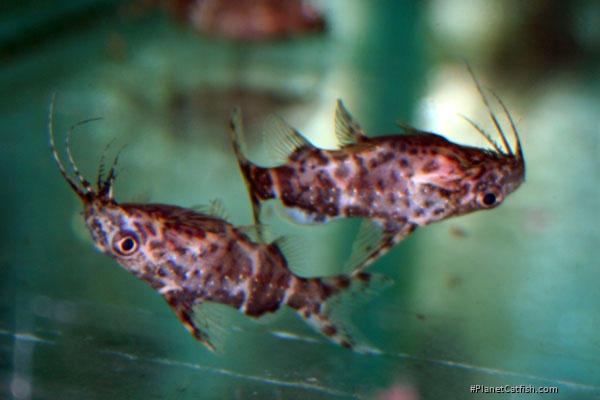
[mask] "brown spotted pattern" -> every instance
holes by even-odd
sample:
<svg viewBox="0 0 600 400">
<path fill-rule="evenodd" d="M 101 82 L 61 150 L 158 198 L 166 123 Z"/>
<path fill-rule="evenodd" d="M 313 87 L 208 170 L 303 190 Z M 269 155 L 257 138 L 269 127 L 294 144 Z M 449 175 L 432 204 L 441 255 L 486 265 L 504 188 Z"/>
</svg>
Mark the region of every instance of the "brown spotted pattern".
<svg viewBox="0 0 600 400">
<path fill-rule="evenodd" d="M 104 177 L 102 173 L 104 166 L 100 166 L 97 186 L 93 187 L 81 174 L 72 158 L 67 135 L 67 153 L 75 179 L 68 175 L 55 149 L 52 127 L 52 110 L 51 106 L 49 133 L 51 150 L 61 174 L 83 203 L 85 222 L 98 249 L 115 260 L 125 269 L 143 280 L 164 297 L 184 325 L 198 340 L 211 349 L 215 350 L 208 320 L 203 320 L 202 307 L 208 303 L 218 303 L 232 307 L 253 318 L 277 311 L 282 305 L 288 305 L 299 313 L 308 323 L 340 345 L 359 351 L 368 351 L 355 342 L 341 321 L 335 321 L 334 310 L 328 306 L 328 300 L 351 290 L 364 290 L 370 283 L 372 276 L 365 274 L 351 278 L 343 276 L 326 279 L 307 279 L 296 276 L 288 268 L 286 259 L 276 242 L 266 243 L 252 239 L 250 230 L 237 228 L 218 216 L 172 205 L 127 203 L 119 204 L 114 200 L 112 189 L 115 177 L 114 168 L 116 161 Z"/>
<path fill-rule="evenodd" d="M 301 149 L 291 157 L 288 164 L 273 168 L 264 168 L 254 165 L 250 165 L 248 178 L 255 176 L 271 176 L 261 182 L 272 182 L 271 189 L 262 185 L 262 190 L 252 192 L 262 201 L 277 197 L 287 207 L 299 209 L 313 222 L 323 222 L 346 217 L 360 217 L 373 219 L 379 222 L 386 232 L 397 232 L 406 224 L 421 226 L 453 216 L 496 206 L 502 201 L 499 195 L 511 193 L 522 182 L 523 170 L 519 160 L 502 157 L 486 150 L 458 145 L 434 134 L 388 136 L 369 139 L 369 146 L 357 145 L 356 151 L 349 146 L 339 150 L 326 150 L 315 148 Z M 478 197 L 492 191 L 497 198 L 493 204 L 487 205 L 481 202 Z"/>
<path fill-rule="evenodd" d="M 395 135 L 368 138 L 346 110 L 340 101 L 336 115 L 336 133 L 342 144 L 336 151 L 317 148 L 309 143 L 291 127 L 283 141 L 289 143 L 292 151 L 283 165 L 269 168 L 256 165 L 246 159 L 239 143 L 242 134 L 240 110 L 234 110 L 231 123 L 234 148 L 252 200 L 256 221 L 260 222 L 261 203 L 270 199 L 279 199 L 292 219 L 299 223 L 318 224 L 341 218 L 359 217 L 371 220 L 382 232 L 381 239 L 373 246 L 363 250 L 367 253 L 354 268 L 358 272 L 365 268 L 420 226 L 483 209 L 489 209 L 497 206 L 524 181 L 525 165 L 518 135 L 504 104 L 500 102 L 509 117 L 514 134 L 515 150 L 511 148 L 494 115 L 490 114 L 504 145 L 502 149 L 485 133 L 473 124 L 476 129 L 493 146 L 493 150 L 460 145 L 452 142 L 439 135 L 406 127 L 407 133 Z"/>
</svg>

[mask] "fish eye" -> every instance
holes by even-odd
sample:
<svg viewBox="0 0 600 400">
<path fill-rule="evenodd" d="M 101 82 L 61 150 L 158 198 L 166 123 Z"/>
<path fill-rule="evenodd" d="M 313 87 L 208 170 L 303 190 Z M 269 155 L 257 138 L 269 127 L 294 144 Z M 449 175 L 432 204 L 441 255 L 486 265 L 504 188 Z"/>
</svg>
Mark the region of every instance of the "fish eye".
<svg viewBox="0 0 600 400">
<path fill-rule="evenodd" d="M 138 236 L 131 232 L 123 232 L 116 235 L 113 240 L 112 248 L 114 252 L 121 256 L 127 256 L 132 254 L 136 252 L 139 246 L 139 241 Z"/>
<path fill-rule="evenodd" d="M 502 201 L 502 193 L 498 190 L 492 188 L 488 188 L 480 193 L 477 197 L 477 202 L 482 206 L 488 208 L 494 206 L 498 204 Z"/>
<path fill-rule="evenodd" d="M 496 197 L 494 193 L 488 192 L 490 193 L 485 194 L 482 200 L 483 204 L 489 206 L 493 205 L 496 201 Z"/>
</svg>

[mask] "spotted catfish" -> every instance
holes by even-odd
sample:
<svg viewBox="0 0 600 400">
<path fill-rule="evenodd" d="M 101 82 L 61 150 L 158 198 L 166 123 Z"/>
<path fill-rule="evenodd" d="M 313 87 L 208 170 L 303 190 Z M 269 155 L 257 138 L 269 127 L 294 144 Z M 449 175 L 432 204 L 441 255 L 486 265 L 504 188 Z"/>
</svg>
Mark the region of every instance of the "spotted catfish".
<svg viewBox="0 0 600 400">
<path fill-rule="evenodd" d="M 515 144 L 514 151 L 473 74 L 476 86 L 503 143 L 501 147 L 471 120 L 466 119 L 491 146 L 491 150 L 456 144 L 437 134 L 421 131 L 404 124 L 399 125 L 406 131 L 402 134 L 369 138 L 339 100 L 335 120 L 335 132 L 340 145 L 339 149 L 328 150 L 315 147 L 298 132 L 278 117 L 272 117 L 266 133 L 267 143 L 271 145 L 271 153 L 279 158 L 280 165 L 270 168 L 258 166 L 247 159 L 243 147 L 243 128 L 240 108 L 234 109 L 230 123 L 233 146 L 252 201 L 255 221 L 259 223 L 262 203 L 270 199 L 279 199 L 288 215 L 296 222 L 304 224 L 318 224 L 342 218 L 359 217 L 366 219 L 359 231 L 348 265 L 358 273 L 399 243 L 418 227 L 478 210 L 495 208 L 524 181 L 525 163 L 519 137 L 513 121 L 504 103 L 494 94 L 510 122 Z"/>
<path fill-rule="evenodd" d="M 235 227 L 224 219 L 216 203 L 205 212 L 165 204 L 116 203 L 113 194 L 117 156 L 105 175 L 102 157 L 95 187 L 81 174 L 73 159 L 69 144 L 70 130 L 65 139 L 66 153 L 74 178 L 68 174 L 55 148 L 52 126 L 52 102 L 49 126 L 49 142 L 54 159 L 63 177 L 83 203 L 85 223 L 97 248 L 103 253 L 116 260 L 123 268 L 142 279 L 163 296 L 184 325 L 196 339 L 213 351 L 219 338 L 214 333 L 218 327 L 205 307 L 217 303 L 232 307 L 253 318 L 275 312 L 284 305 L 293 308 L 309 324 L 336 343 L 359 352 L 369 352 L 373 349 L 358 342 L 336 307 L 377 284 L 384 284 L 388 279 L 379 275 L 361 274 L 350 277 L 343 275 L 323 279 L 298 277 L 291 272 L 281 247 L 282 239 L 267 243 L 252 239 L 254 228 Z"/>
</svg>

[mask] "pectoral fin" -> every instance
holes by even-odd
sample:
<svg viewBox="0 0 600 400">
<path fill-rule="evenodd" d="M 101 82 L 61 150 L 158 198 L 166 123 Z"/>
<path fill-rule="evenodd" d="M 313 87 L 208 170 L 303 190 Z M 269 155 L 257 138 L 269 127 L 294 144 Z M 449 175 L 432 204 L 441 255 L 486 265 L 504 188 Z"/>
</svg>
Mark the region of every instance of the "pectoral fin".
<svg viewBox="0 0 600 400">
<path fill-rule="evenodd" d="M 359 231 L 352 247 L 352 252 L 345 264 L 344 271 L 351 271 L 352 275 L 356 275 L 380 258 L 414 231 L 416 227 L 414 224 L 408 222 L 397 226 L 396 229 L 384 229 L 376 221 L 365 219 L 360 226 Z"/>
<path fill-rule="evenodd" d="M 219 315 L 210 311 L 210 303 L 201 303 L 193 305 L 186 299 L 182 298 L 183 294 L 176 292 L 169 292 L 163 296 L 184 326 L 196 339 L 214 353 L 222 353 L 221 341 L 225 332 L 219 321 Z"/>
<path fill-rule="evenodd" d="M 376 260 L 375 256 L 389 239 L 389 235 L 385 234 L 379 224 L 372 220 L 366 219 L 362 221 L 356 237 L 352 245 L 352 251 L 350 256 L 345 263 L 343 271 L 361 271 Z"/>
</svg>

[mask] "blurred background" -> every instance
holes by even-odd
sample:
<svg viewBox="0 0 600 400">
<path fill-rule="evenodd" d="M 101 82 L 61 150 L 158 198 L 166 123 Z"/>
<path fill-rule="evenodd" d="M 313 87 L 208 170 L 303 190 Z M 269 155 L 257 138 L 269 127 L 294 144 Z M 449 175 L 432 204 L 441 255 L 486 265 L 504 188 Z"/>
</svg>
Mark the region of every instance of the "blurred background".
<svg viewBox="0 0 600 400">
<path fill-rule="evenodd" d="M 27 399 L 459 399 L 469 398 L 600 399 L 600 234 L 600 1 L 445 0 L 411 1 L 255 1 L 253 9 L 247 1 L 57 0 L 4 1 L 0 5 L 0 170 L 4 187 L 0 192 L 0 398 Z M 511 111 L 522 139 L 527 167 L 526 183 L 499 207 L 419 229 L 369 270 L 390 275 L 396 283 L 368 303 L 350 305 L 356 326 L 382 353 L 363 356 L 335 346 L 317 334 L 287 309 L 258 322 L 230 310 L 223 311 L 222 324 L 229 327 L 222 356 L 211 354 L 188 334 L 158 294 L 94 249 L 82 221 L 81 206 L 54 166 L 46 141 L 47 111 L 52 92 L 57 91 L 54 128 L 60 142 L 71 124 L 96 116 L 104 119 L 79 127 L 72 140 L 74 156 L 85 176 L 94 177 L 102 150 L 113 141 L 109 156 L 123 146 L 115 192 L 118 201 L 159 202 L 191 207 L 221 198 L 234 225 L 251 225 L 251 207 L 228 140 L 227 119 L 232 106 L 240 104 L 244 112 L 251 158 L 267 166 L 270 160 L 259 137 L 266 117 L 273 112 L 283 117 L 319 146 L 333 148 L 335 100 L 340 97 L 370 136 L 398 133 L 397 118 L 461 143 L 484 146 L 476 132 L 458 114 L 466 115 L 493 134 L 486 110 L 466 69 L 469 62 L 484 87 L 495 90 Z M 302 250 L 307 275 L 335 274 L 349 253 L 358 221 L 346 221 L 307 228 L 284 222 L 274 207 L 267 220 L 277 232 L 289 232 Z M 556 387 L 558 394 L 470 394 L 470 385 Z"/>
</svg>

